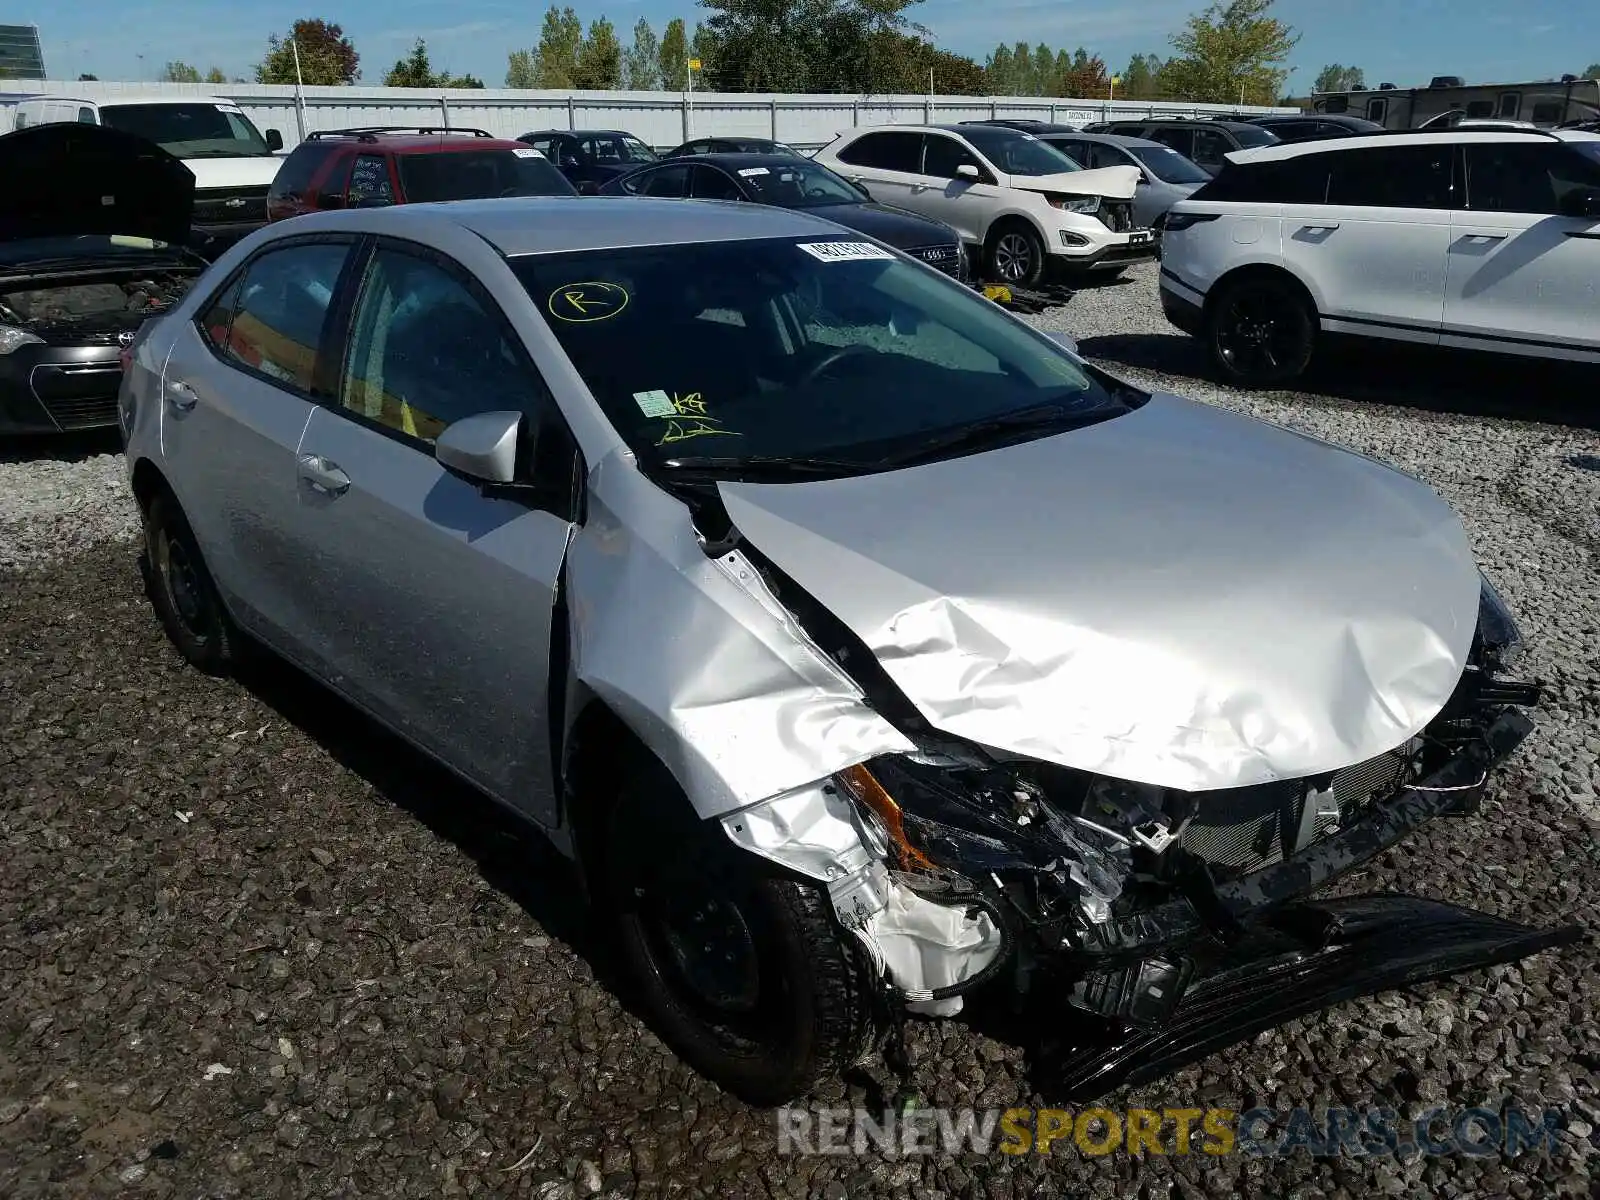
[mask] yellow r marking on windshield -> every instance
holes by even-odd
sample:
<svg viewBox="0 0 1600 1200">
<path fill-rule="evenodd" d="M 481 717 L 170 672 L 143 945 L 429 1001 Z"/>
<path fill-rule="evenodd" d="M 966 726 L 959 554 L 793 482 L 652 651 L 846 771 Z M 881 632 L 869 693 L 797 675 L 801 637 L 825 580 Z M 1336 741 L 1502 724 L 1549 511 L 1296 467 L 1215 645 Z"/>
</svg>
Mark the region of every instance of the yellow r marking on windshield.
<svg viewBox="0 0 1600 1200">
<path fill-rule="evenodd" d="M 547 312 L 554 318 L 570 323 L 587 323 L 612 318 L 625 309 L 629 301 L 629 294 L 621 285 L 606 281 L 580 281 L 566 284 L 554 290 L 547 299 Z"/>
</svg>

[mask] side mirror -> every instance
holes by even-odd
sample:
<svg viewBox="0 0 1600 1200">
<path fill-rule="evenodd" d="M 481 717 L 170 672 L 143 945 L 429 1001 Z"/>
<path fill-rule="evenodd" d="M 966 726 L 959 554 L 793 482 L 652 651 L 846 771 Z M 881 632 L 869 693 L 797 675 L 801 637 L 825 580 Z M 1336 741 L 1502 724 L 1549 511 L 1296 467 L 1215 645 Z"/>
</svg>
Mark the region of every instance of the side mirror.
<svg viewBox="0 0 1600 1200">
<path fill-rule="evenodd" d="M 509 484 L 515 482 L 522 414 L 514 411 L 494 411 L 463 418 L 452 423 L 439 434 L 435 446 L 435 456 L 440 465 L 480 483 Z"/>
<path fill-rule="evenodd" d="M 1054 330 L 1043 331 L 1047 337 L 1075 356 L 1079 355 L 1079 349 L 1077 341 L 1063 332 Z"/>
<path fill-rule="evenodd" d="M 586 180 L 579 183 L 577 187 L 579 194 L 589 196 L 598 195 L 600 191 L 600 185 L 592 180 Z"/>
<path fill-rule="evenodd" d="M 265 141 L 269 149 L 275 152 L 283 149 L 284 145 L 282 134 L 277 128 L 270 128 L 265 131 Z"/>
<path fill-rule="evenodd" d="M 345 200 L 342 194 L 325 192 L 318 195 L 315 204 L 318 209 L 325 210 L 333 210 L 345 208 Z"/>
<path fill-rule="evenodd" d="M 864 199 L 869 201 L 873 200 L 873 196 L 867 187 L 861 182 L 852 180 L 851 183 L 854 188 Z"/>
<path fill-rule="evenodd" d="M 981 173 L 976 165 L 969 163 L 963 163 L 957 166 L 957 177 L 971 181 L 979 181 L 981 178 Z"/>
<path fill-rule="evenodd" d="M 1575 187 L 1562 196 L 1559 206 L 1561 215 L 1582 219 L 1600 219 L 1600 188 L 1590 187 Z"/>
</svg>

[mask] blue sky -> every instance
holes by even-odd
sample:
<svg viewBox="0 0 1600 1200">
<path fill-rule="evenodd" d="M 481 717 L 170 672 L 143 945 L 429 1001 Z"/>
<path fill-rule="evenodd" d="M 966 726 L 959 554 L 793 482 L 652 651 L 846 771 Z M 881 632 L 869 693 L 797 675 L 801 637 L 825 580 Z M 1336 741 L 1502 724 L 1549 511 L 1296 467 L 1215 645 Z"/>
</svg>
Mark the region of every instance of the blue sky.
<svg viewBox="0 0 1600 1200">
<path fill-rule="evenodd" d="M 153 78 L 170 58 L 247 77 L 271 33 L 285 31 L 297 16 L 320 16 L 342 24 L 362 56 L 363 82 L 375 84 L 418 35 L 427 39 L 435 66 L 476 74 L 492 87 L 502 84 L 507 51 L 536 44 L 543 11 L 536 1 L 472 0 L 332 0 L 319 4 L 264 2 L 229 9 L 209 0 L 172 0 L 166 3 L 90 0 L 48 6 L 33 0 L 34 13 L 13 6 L 4 19 L 39 24 L 47 67 L 57 79 L 91 71 L 103 80 Z M 1435 74 L 1460 74 L 1472 81 L 1512 81 L 1578 71 L 1600 58 L 1600 26 L 1592 4 L 1565 0 L 1521 0 L 1511 12 L 1501 0 L 1343 0 L 1278 0 L 1279 15 L 1304 34 L 1292 58 L 1291 88 L 1305 89 L 1322 66 L 1333 61 L 1363 67 L 1370 86 L 1386 79 L 1402 86 L 1424 83 Z M 1202 2 L 1187 0 L 924 0 L 911 11 L 943 47 L 982 59 L 997 42 L 1044 41 L 1054 47 L 1086 45 L 1118 70 L 1136 52 L 1168 53 L 1168 38 Z M 626 39 L 640 15 L 659 29 L 676 14 L 691 22 L 702 10 L 682 0 L 581 0 L 573 5 L 585 22 L 604 14 Z"/>
</svg>

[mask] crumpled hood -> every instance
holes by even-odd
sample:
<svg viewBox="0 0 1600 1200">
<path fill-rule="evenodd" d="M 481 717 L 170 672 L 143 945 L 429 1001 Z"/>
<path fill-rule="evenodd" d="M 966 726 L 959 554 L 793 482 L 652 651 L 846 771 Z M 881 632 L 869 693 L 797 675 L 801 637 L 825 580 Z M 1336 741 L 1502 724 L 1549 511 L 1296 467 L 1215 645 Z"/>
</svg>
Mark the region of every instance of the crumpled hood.
<svg viewBox="0 0 1600 1200">
<path fill-rule="evenodd" d="M 1013 188 L 1038 192 L 1082 195 L 1095 195 L 1113 199 L 1130 199 L 1135 195 L 1139 173 L 1138 168 L 1128 165 L 1084 170 L 1045 176 L 1008 175 L 1009 185 Z"/>
<path fill-rule="evenodd" d="M 1227 788 L 1333 771 L 1393 749 L 1417 732 L 1443 707 L 1461 675 L 1475 628 L 1481 584 L 1463 528 L 1449 506 L 1427 486 L 1371 460 L 1278 427 L 1160 393 L 1137 411 L 1090 427 L 962 458 L 868 476 L 792 484 L 722 483 L 721 496 L 740 533 L 851 628 L 932 726 L 995 749 L 1138 782 L 1189 790 Z"/>
</svg>

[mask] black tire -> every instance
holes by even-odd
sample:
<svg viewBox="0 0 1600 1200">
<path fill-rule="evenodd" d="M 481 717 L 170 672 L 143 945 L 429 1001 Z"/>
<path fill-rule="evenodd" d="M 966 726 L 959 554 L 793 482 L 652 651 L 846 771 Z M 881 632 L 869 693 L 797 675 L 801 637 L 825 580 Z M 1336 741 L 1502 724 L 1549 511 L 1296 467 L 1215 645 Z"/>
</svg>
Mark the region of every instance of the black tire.
<svg viewBox="0 0 1600 1200">
<path fill-rule="evenodd" d="M 190 664 L 211 675 L 226 675 L 235 664 L 240 638 L 220 599 L 187 520 L 174 499 L 164 492 L 154 495 L 143 512 L 146 550 L 145 582 L 150 601 L 170 641 Z"/>
<path fill-rule="evenodd" d="M 665 1040 L 686 1063 L 741 1099 L 759 1106 L 778 1105 L 807 1095 L 818 1082 L 859 1062 L 876 1047 L 878 1027 L 866 960 L 851 936 L 837 924 L 823 889 L 764 870 L 761 861 L 732 845 L 716 827 L 700 822 L 668 773 L 653 761 L 629 772 L 610 816 L 604 849 L 604 895 L 617 933 L 622 958 Z"/>
<path fill-rule="evenodd" d="M 1013 219 L 999 223 L 992 231 L 984 248 L 983 260 L 986 279 L 993 282 L 1024 287 L 1036 286 L 1043 277 L 1046 264 L 1046 252 L 1043 242 L 1033 227 L 1020 220 Z"/>
<path fill-rule="evenodd" d="M 1301 291 L 1286 280 L 1255 275 L 1225 285 L 1206 308 L 1206 337 L 1214 360 L 1228 383 L 1247 388 L 1279 386 L 1295 379 L 1305 372 L 1315 351 L 1318 322 L 1316 314 Z"/>
</svg>

